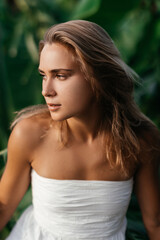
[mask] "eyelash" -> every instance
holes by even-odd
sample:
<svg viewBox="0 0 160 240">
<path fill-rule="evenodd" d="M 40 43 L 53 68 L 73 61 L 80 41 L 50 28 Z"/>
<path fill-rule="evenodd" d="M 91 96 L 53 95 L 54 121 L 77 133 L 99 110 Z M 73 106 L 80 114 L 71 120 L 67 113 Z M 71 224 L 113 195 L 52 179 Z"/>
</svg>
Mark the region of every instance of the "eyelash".
<svg viewBox="0 0 160 240">
<path fill-rule="evenodd" d="M 42 77 L 43 81 L 46 76 L 42 74 L 39 75 Z"/>
<path fill-rule="evenodd" d="M 54 76 L 60 80 L 64 80 L 68 77 L 66 75 L 62 74 L 57 74 Z M 41 74 L 39 75 L 41 76 L 44 81 L 45 79 L 43 78 L 47 77 L 45 75 Z"/>
<path fill-rule="evenodd" d="M 61 79 L 59 80 L 64 80 L 68 77 L 66 75 L 62 74 L 56 74 L 56 78 Z"/>
</svg>

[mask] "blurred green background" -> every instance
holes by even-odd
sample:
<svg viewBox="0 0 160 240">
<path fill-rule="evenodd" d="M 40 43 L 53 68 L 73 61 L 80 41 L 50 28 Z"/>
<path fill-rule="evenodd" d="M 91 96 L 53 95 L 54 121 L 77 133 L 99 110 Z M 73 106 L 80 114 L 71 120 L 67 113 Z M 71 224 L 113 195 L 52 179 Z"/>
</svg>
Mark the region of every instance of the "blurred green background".
<svg viewBox="0 0 160 240">
<path fill-rule="evenodd" d="M 14 112 L 30 105 L 42 103 L 43 101 L 41 94 L 41 79 L 38 74 L 37 70 L 38 64 L 38 42 L 43 36 L 47 28 L 54 24 L 75 19 L 83 19 L 95 22 L 105 28 L 112 38 L 120 51 L 123 59 L 140 75 L 140 84 L 135 85 L 135 100 L 143 112 L 154 121 L 157 126 L 160 127 L 160 113 L 159 109 L 160 97 L 159 93 L 160 89 L 160 6 L 160 0 L 0 0 L 0 95 L 0 175 L 2 174 L 6 160 L 7 154 L 6 150 L 8 137 L 10 133 L 9 126 L 13 118 Z M 127 239 L 147 239 L 136 200 L 133 195 L 128 214 L 129 225 L 128 228 Z M 31 194 L 29 190 L 11 220 L 0 234 L 0 240 L 5 239 L 19 215 L 30 202 L 31 198 Z"/>
</svg>

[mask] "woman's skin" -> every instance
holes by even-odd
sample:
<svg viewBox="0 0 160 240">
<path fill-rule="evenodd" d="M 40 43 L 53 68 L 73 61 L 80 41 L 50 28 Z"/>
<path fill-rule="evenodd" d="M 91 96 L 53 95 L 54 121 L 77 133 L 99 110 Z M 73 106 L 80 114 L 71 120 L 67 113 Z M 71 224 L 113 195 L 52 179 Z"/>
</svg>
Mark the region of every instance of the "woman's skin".
<svg viewBox="0 0 160 240">
<path fill-rule="evenodd" d="M 160 199 L 158 187 L 158 168 L 159 156 L 154 156 L 147 152 L 146 154 L 143 138 L 149 141 L 154 141 L 151 133 L 147 133 L 140 139 L 141 145 L 141 152 L 139 157 L 146 160 L 143 164 L 137 166 L 136 172 L 133 170 L 128 177 L 123 176 L 118 170 L 111 169 L 105 155 L 105 147 L 103 143 L 103 135 L 97 134 L 101 116 L 101 112 L 90 86 L 82 73 L 73 53 L 63 46 L 57 43 L 54 43 L 45 45 L 41 53 L 40 58 L 39 71 L 43 78 L 42 91 L 50 112 L 50 116 L 43 117 L 41 116 L 34 116 L 20 121 L 13 130 L 9 139 L 8 148 L 8 159 L 5 170 L 0 183 L 0 230 L 4 227 L 12 215 L 25 193 L 30 183 L 30 175 L 32 167 L 39 175 L 47 178 L 60 179 L 72 179 L 118 181 L 126 181 L 135 175 L 135 189 L 141 209 L 145 226 L 149 234 L 151 240 L 159 240 L 160 232 Z M 58 121 L 66 120 L 69 128 L 69 143 L 61 149 L 58 141 L 59 131 L 53 121 L 51 125 L 51 119 Z"/>
</svg>

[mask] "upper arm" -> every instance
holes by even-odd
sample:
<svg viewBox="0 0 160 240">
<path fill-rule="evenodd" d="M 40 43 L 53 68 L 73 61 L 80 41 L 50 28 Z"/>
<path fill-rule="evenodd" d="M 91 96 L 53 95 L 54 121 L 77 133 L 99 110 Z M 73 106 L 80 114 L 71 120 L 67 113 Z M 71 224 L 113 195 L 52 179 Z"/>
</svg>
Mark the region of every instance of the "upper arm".
<svg viewBox="0 0 160 240">
<path fill-rule="evenodd" d="M 148 232 L 152 231 L 155 227 L 160 225 L 160 190 L 159 179 L 160 157 L 160 151 L 154 149 L 150 150 L 146 149 L 146 150 L 147 151 L 143 150 L 140 157 L 144 159 L 143 160 L 138 169 L 136 174 L 135 181 L 135 189 L 141 210 L 144 223 Z M 145 145 L 145 148 L 147 148 L 147 145 Z M 148 148 L 150 148 L 150 145 L 148 145 Z"/>
<path fill-rule="evenodd" d="M 0 200 L 1 206 L 3 206 L 6 212 L 6 208 L 8 213 L 8 215 L 12 215 L 13 212 L 24 195 L 30 183 L 30 171 L 31 169 L 30 164 L 30 160 L 32 156 L 33 147 L 33 143 L 30 135 L 28 135 L 32 132 L 29 130 L 29 125 L 27 121 L 27 120 L 20 122 L 15 128 L 11 134 L 9 139 L 8 146 L 8 157 L 6 166 L 0 182 Z"/>
</svg>

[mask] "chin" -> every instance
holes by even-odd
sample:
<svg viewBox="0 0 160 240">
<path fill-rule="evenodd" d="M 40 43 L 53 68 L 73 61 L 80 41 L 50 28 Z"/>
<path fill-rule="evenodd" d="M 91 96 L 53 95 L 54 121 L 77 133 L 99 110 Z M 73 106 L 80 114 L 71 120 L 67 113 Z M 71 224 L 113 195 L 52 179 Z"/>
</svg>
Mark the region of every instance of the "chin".
<svg viewBox="0 0 160 240">
<path fill-rule="evenodd" d="M 55 121 L 63 121 L 68 119 L 72 117 L 72 115 L 63 115 L 57 114 L 50 112 L 51 116 L 51 118 Z"/>
</svg>

